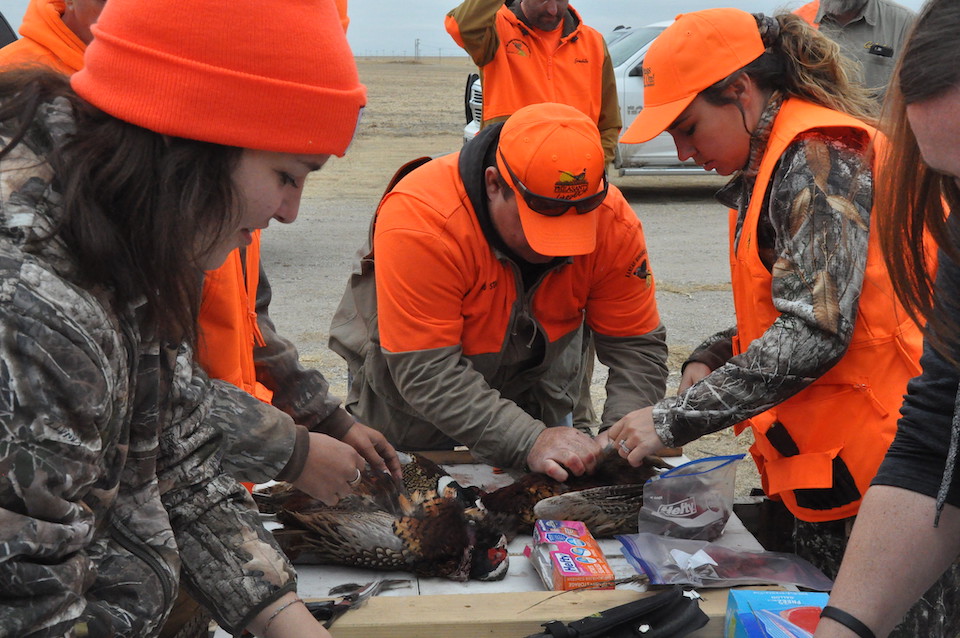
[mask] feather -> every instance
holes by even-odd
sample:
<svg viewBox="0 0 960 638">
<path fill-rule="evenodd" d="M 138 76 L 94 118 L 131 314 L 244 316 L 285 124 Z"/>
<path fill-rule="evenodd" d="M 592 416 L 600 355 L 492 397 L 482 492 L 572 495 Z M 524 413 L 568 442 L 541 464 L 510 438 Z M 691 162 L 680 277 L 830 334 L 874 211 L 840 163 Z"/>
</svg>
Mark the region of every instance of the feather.
<svg viewBox="0 0 960 638">
<path fill-rule="evenodd" d="M 809 188 L 804 188 L 797 193 L 791 205 L 790 220 L 790 232 L 791 236 L 796 236 L 800 231 L 803 224 L 809 217 L 809 210 L 813 200 L 813 196 Z"/>
<path fill-rule="evenodd" d="M 849 221 L 864 230 L 868 229 L 868 224 L 864 221 L 855 205 L 849 199 L 835 195 L 829 195 L 827 198 L 832 209 L 838 212 Z"/>
<path fill-rule="evenodd" d="M 401 455 L 406 485 L 398 487 L 387 475 L 369 470 L 364 473 L 354 493 L 329 507 L 286 484 L 256 491 L 254 497 L 262 511 L 275 513 L 283 528 L 273 533 L 292 561 L 408 571 L 421 576 L 437 576 L 457 580 L 500 580 L 508 569 L 507 539 L 531 528 L 538 515 L 538 502 L 564 495 L 543 505 L 550 518 L 585 521 L 596 537 L 636 530 L 644 483 L 666 464 L 651 458 L 636 469 L 614 453 L 601 462 L 593 474 L 570 478 L 562 484 L 542 474 L 528 473 L 514 483 L 490 492 L 474 486 L 461 487 L 439 466 L 416 454 Z"/>
<path fill-rule="evenodd" d="M 481 493 L 481 501 L 491 515 L 500 519 L 500 525 L 508 536 L 522 532 L 531 532 L 538 515 L 536 505 L 546 499 L 606 486 L 606 492 L 589 493 L 580 499 L 609 499 L 607 509 L 598 511 L 588 528 L 595 537 L 605 536 L 595 529 L 621 529 L 637 523 L 637 515 L 642 504 L 642 485 L 657 473 L 658 467 L 666 465 L 651 458 L 636 468 L 632 466 L 616 453 L 605 458 L 593 473 L 577 477 L 572 475 L 566 482 L 560 483 L 545 475 L 533 473 L 525 475 L 512 484 L 489 493 Z M 618 493 L 610 486 L 640 486 L 637 490 L 626 489 Z M 623 498 L 625 508 L 621 509 L 614 508 L 611 503 Z M 569 499 L 560 503 L 573 503 L 578 500 L 570 495 Z M 580 518 L 564 518 L 559 520 L 584 520 Z"/>
<path fill-rule="evenodd" d="M 838 332 L 839 327 L 840 311 L 836 285 L 831 274 L 825 271 L 820 271 L 816 275 L 812 292 L 813 298 L 813 311 L 818 326 L 825 331 L 834 334 Z"/>
<path fill-rule="evenodd" d="M 827 189 L 827 184 L 831 168 L 829 148 L 823 142 L 812 140 L 804 145 L 805 156 L 816 185 L 826 194 Z"/>
<path fill-rule="evenodd" d="M 470 579 L 499 580 L 506 575 L 509 560 L 504 535 L 485 511 L 477 507 L 475 496 L 459 487 L 441 467 L 418 455 L 402 454 L 403 475 L 417 486 L 399 485 L 387 474 L 366 470 L 354 492 L 334 506 L 328 506 L 288 485 L 280 484 L 253 493 L 261 511 L 274 513 L 284 527 L 274 532 L 280 546 L 293 561 L 302 563 L 333 564 L 388 570 L 408 571 L 420 576 L 436 576 L 458 581 Z"/>
<path fill-rule="evenodd" d="M 534 508 L 535 517 L 539 519 L 566 520 L 582 521 L 595 537 L 611 537 L 616 535 L 638 533 L 638 514 L 643 504 L 643 484 L 603 486 L 565 493 L 539 501 Z"/>
</svg>

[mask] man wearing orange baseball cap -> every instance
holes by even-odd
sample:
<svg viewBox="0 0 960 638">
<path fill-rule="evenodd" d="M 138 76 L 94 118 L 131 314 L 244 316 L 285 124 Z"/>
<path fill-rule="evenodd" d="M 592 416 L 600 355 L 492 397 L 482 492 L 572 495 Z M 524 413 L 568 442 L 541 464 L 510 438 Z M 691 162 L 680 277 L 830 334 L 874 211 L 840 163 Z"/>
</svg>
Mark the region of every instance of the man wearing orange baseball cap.
<svg viewBox="0 0 960 638">
<path fill-rule="evenodd" d="M 505 122 L 486 127 L 463 151 L 423 163 L 390 188 L 375 215 L 373 231 L 332 323 L 330 346 L 347 360 L 353 380 L 346 406 L 356 418 L 382 431 L 399 449 L 446 449 L 463 443 L 478 457 L 504 467 L 526 467 L 564 481 L 570 471 L 579 475 L 594 468 L 601 451 L 594 439 L 570 426 L 581 379 L 584 324 L 595 332 L 598 357 L 610 368 L 603 421 L 609 425 L 632 410 L 652 404 L 663 395 L 666 376 L 665 334 L 656 307 L 653 280 L 640 222 L 617 188 L 607 182 L 599 133 L 593 121 L 573 107 L 546 102 L 521 108 Z"/>
</svg>

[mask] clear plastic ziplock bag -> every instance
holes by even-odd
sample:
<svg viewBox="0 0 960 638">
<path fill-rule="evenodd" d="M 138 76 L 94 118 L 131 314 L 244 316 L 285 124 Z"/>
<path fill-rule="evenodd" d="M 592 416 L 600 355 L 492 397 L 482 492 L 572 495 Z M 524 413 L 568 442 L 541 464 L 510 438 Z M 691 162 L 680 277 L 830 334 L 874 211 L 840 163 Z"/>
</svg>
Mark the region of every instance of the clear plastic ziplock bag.
<svg viewBox="0 0 960 638">
<path fill-rule="evenodd" d="M 795 585 L 818 591 L 829 591 L 833 582 L 809 562 L 793 554 L 774 552 L 760 552 L 740 551 L 704 541 L 669 538 L 647 533 L 617 536 L 623 547 L 623 554 L 638 573 L 646 574 L 651 584 L 660 585 L 688 584 L 698 587 L 730 587 L 736 585 L 753 585 L 766 584 Z"/>
<path fill-rule="evenodd" d="M 735 455 L 709 457 L 692 461 L 672 469 L 648 480 L 643 489 L 643 504 L 638 516 L 638 531 L 671 537 L 712 541 L 721 535 L 731 514 L 734 500 L 736 468 L 745 455 Z"/>
</svg>

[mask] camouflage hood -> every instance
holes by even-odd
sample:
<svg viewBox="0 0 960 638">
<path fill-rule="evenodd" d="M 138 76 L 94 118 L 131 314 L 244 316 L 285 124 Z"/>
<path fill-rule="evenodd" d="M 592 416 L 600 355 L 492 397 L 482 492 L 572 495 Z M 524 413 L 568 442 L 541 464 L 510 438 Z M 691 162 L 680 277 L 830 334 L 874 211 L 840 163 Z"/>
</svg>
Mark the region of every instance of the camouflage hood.
<svg viewBox="0 0 960 638">
<path fill-rule="evenodd" d="M 47 154 L 74 130 L 69 106 L 65 99 L 43 106 L 31 131 L 0 163 L 0 468 L 0 636 L 58 636 L 86 632 L 92 636 L 155 636 L 174 600 L 181 576 L 197 599 L 209 606 L 223 626 L 233 631 L 246 625 L 252 615 L 295 586 L 293 571 L 260 522 L 243 487 L 222 473 L 223 439 L 221 425 L 270 418 L 255 398 L 208 379 L 194 367 L 192 353 L 184 346 L 163 346 L 142 333 L 134 306 L 119 307 L 105 290 L 86 290 L 77 283 L 76 265 L 62 243 L 50 235 L 62 210 Z M 0 128 L 0 147 L 8 144 L 11 132 Z"/>
</svg>

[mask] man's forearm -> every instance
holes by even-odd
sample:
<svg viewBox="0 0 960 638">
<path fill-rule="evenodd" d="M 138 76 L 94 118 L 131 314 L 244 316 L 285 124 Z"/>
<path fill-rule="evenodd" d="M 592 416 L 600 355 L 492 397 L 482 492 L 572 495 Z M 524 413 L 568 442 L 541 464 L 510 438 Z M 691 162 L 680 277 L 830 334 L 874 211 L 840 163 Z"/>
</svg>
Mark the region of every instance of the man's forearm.
<svg viewBox="0 0 960 638">
<path fill-rule="evenodd" d="M 477 66 L 481 67 L 492 61 L 499 45 L 499 39 L 496 29 L 496 14 L 504 4 L 504 0 L 466 0 L 447 14 L 445 25 L 448 32 L 454 39 L 471 57 Z"/>
<path fill-rule="evenodd" d="M 648 334 L 625 338 L 608 337 L 595 332 L 594 336 L 598 357 L 610 370 L 606 387 L 607 399 L 604 406 L 602 422 L 604 426 L 609 426 L 627 414 L 637 409 L 652 405 L 664 396 L 668 371 L 666 365 L 667 349 L 664 328 L 662 324 Z"/>
</svg>

